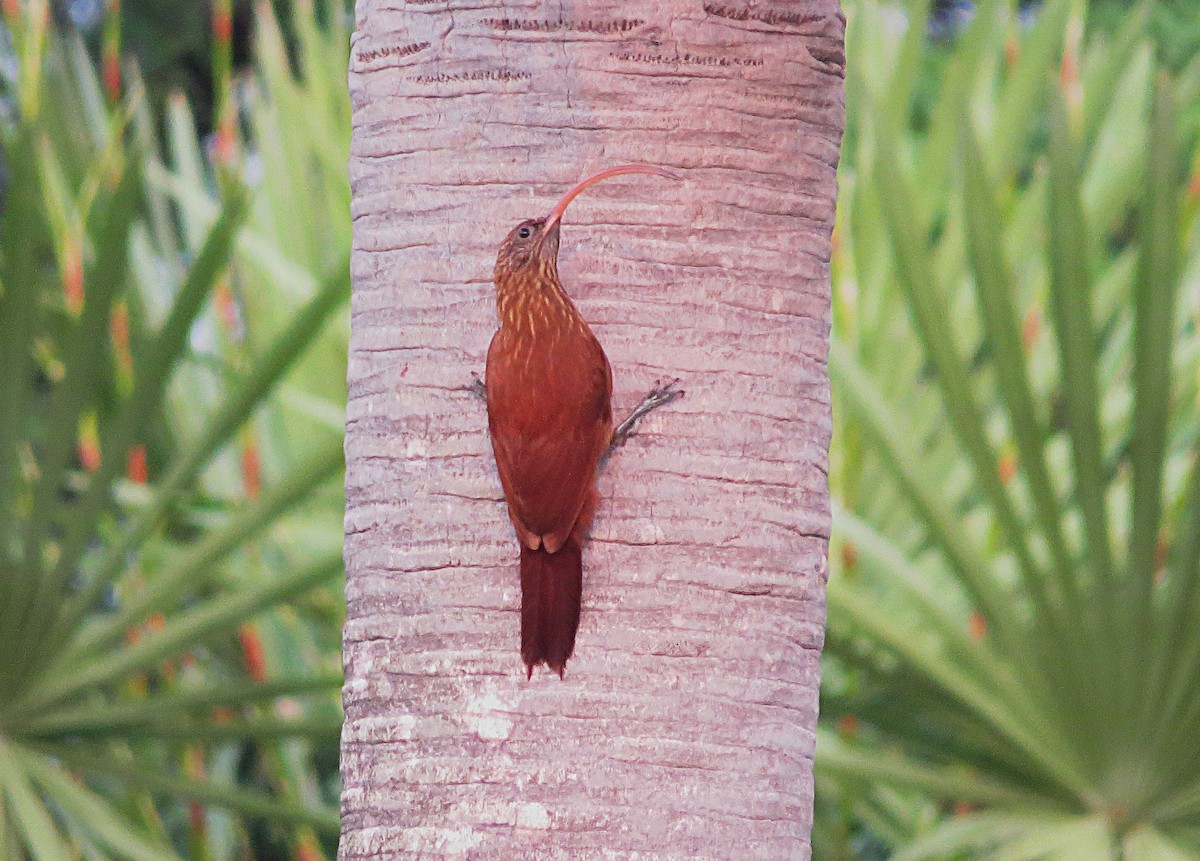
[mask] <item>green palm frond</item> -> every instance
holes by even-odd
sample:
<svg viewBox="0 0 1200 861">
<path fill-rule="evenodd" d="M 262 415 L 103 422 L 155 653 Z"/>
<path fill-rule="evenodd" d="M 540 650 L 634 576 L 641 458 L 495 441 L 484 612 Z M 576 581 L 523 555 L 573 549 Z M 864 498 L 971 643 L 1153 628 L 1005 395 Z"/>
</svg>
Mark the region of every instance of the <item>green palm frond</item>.
<svg viewBox="0 0 1200 861">
<path fill-rule="evenodd" d="M 319 224 L 304 241 L 326 233 L 308 258 L 290 260 L 286 221 L 264 221 L 265 199 L 280 189 L 248 183 L 238 163 L 212 167 L 174 109 L 173 159 L 159 154 L 156 120 L 130 67 L 123 101 L 103 91 L 84 48 L 49 25 L 43 2 L 6 6 L 19 71 L 0 96 L 16 108 L 0 115 L 0 139 L 8 172 L 0 233 L 0 654 L 0 858 L 233 858 L 251 820 L 289 828 L 298 844 L 323 834 L 331 846 L 339 830 L 334 787 L 318 783 L 308 754 L 314 744 L 335 745 L 341 724 L 335 624 L 339 615 L 341 438 L 335 415 L 344 397 L 344 330 L 328 325 L 349 298 L 347 192 L 330 177 L 319 204 L 345 234 Z M 308 8 L 306 62 L 320 64 L 326 93 L 345 33 L 318 31 Z M 264 63 L 275 64 L 262 98 L 307 85 L 264 40 Z M 309 140 L 313 129 L 275 129 L 291 141 Z M 226 835 L 197 842 L 197 825 Z M 293 202 L 293 211 L 315 220 L 319 213 Z M 318 144 L 334 152 L 342 141 L 333 135 Z"/>
<path fill-rule="evenodd" d="M 930 124 L 917 133 L 904 121 L 913 102 L 902 74 L 861 58 L 880 42 L 880 57 L 899 57 L 909 42 L 887 25 L 894 5 L 857 0 L 849 8 L 850 41 L 863 46 L 848 78 L 850 150 L 845 154 L 835 273 L 835 333 L 829 359 L 834 391 L 835 570 L 829 585 L 828 653 L 817 774 L 839 793 L 907 792 L 913 811 L 930 802 L 945 812 L 933 822 L 913 820 L 890 840 L 902 859 L 1145 859 L 1195 857 L 1200 829 L 1200 687 L 1194 683 L 1200 662 L 1200 422 L 1196 368 L 1200 355 L 1200 245 L 1188 171 L 1196 164 L 1200 73 L 1156 71 L 1145 3 L 1112 35 L 1081 46 L 1083 3 L 1049 0 L 1024 34 L 1011 3 L 986 1 L 950 56 Z"/>
</svg>

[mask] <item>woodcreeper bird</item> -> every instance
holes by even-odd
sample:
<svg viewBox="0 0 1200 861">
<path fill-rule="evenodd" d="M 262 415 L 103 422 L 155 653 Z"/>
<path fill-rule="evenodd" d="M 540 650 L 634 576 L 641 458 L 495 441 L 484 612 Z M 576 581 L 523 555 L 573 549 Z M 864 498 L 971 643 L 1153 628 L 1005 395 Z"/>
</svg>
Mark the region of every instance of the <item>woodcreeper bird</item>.
<svg viewBox="0 0 1200 861">
<path fill-rule="evenodd" d="M 674 382 L 656 387 L 615 431 L 612 423 L 612 370 L 601 345 L 561 285 L 557 267 L 561 219 L 570 202 L 589 186 L 617 175 L 639 173 L 679 178 L 662 168 L 636 164 L 613 167 L 589 177 L 569 190 L 546 218 L 522 221 L 509 232 L 500 249 L 494 270 L 499 326 L 488 348 L 485 389 L 490 434 L 502 488 L 520 544 L 521 614 L 521 654 L 530 679 L 535 666 L 543 662 L 561 675 L 573 649 L 580 616 L 582 585 L 582 551 L 597 505 L 596 476 L 610 449 L 623 443 L 646 413 L 683 395 Z"/>
</svg>

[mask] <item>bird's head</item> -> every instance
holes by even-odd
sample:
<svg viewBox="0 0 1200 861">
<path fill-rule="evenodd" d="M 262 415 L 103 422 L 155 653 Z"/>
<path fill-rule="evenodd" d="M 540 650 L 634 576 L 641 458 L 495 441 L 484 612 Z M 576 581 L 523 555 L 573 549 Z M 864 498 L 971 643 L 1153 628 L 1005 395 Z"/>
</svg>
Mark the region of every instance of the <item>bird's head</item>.
<svg viewBox="0 0 1200 861">
<path fill-rule="evenodd" d="M 532 273 L 542 270 L 553 270 L 556 263 L 559 245 L 559 228 L 557 223 L 547 231 L 545 227 L 546 218 L 523 220 L 511 230 L 502 243 L 496 262 L 496 276 Z"/>
<path fill-rule="evenodd" d="M 555 275 L 559 245 L 561 219 L 570 203 L 583 191 L 592 185 L 612 177 L 627 174 L 652 174 L 678 180 L 678 175 L 658 167 L 641 164 L 627 164 L 606 169 L 585 179 L 567 191 L 547 217 L 522 221 L 511 230 L 501 245 L 495 268 L 495 277 L 498 285 L 502 279 L 514 276 L 533 275 Z"/>
</svg>

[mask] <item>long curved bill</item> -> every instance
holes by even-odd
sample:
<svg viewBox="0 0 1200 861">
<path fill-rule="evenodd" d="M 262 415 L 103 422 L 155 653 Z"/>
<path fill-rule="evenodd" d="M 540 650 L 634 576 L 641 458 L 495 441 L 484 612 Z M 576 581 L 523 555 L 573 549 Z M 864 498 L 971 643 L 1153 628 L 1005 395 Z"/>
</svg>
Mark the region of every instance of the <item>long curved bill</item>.
<svg viewBox="0 0 1200 861">
<path fill-rule="evenodd" d="M 626 174 L 643 174 L 656 175 L 675 180 L 682 179 L 676 174 L 656 166 L 644 164 L 627 164 L 611 167 L 599 172 L 585 179 L 573 187 L 563 196 L 547 218 L 541 232 L 542 237 L 547 236 L 553 227 L 558 224 L 568 206 L 578 195 L 591 186 L 609 178 Z"/>
</svg>

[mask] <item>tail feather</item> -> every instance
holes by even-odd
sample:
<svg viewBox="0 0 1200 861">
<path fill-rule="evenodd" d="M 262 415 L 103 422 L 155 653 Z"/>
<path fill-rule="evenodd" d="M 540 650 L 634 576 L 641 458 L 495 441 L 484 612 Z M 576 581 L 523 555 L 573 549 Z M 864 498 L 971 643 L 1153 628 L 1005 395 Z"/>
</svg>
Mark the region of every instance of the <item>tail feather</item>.
<svg viewBox="0 0 1200 861">
<path fill-rule="evenodd" d="M 521 631 L 521 653 L 530 678 L 536 664 L 544 662 L 562 677 L 566 662 L 572 654 L 580 616 L 582 584 L 582 551 L 574 540 L 569 540 L 553 555 L 542 548 L 532 550 L 522 544 L 520 565 L 522 596 Z"/>
</svg>

